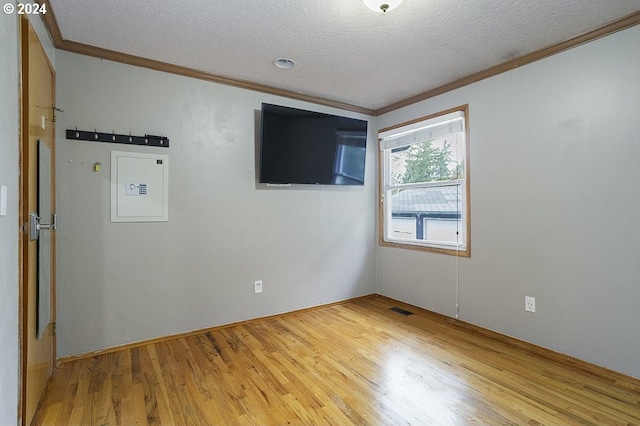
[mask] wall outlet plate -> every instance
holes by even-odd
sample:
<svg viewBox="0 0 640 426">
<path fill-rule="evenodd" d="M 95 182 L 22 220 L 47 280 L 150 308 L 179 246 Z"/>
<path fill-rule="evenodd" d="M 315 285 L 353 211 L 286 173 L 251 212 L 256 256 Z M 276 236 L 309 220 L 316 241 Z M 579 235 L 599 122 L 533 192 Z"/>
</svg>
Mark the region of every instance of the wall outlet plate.
<svg viewBox="0 0 640 426">
<path fill-rule="evenodd" d="M 254 283 L 254 289 L 255 293 L 261 293 L 262 291 L 262 287 L 263 285 L 262 280 L 256 280 Z"/>
<path fill-rule="evenodd" d="M 535 304 L 535 297 L 527 296 L 525 296 L 525 310 L 528 312 L 534 312 L 536 311 Z"/>
</svg>

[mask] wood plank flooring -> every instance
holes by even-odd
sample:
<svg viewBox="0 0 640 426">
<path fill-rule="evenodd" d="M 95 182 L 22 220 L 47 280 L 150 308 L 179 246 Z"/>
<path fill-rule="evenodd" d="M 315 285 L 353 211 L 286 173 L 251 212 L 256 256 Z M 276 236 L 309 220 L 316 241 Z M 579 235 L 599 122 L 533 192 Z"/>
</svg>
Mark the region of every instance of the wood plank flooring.
<svg viewBox="0 0 640 426">
<path fill-rule="evenodd" d="M 528 345 L 510 344 L 508 340 L 459 325 L 447 319 L 383 297 L 371 297 L 331 306 L 298 312 L 68 362 L 56 369 L 35 419 L 35 425 L 353 425 L 640 425 L 640 381 L 594 367 L 562 361 L 562 357 L 546 357 L 526 349 Z M 406 317 L 388 310 L 395 305 L 416 313 Z"/>
</svg>

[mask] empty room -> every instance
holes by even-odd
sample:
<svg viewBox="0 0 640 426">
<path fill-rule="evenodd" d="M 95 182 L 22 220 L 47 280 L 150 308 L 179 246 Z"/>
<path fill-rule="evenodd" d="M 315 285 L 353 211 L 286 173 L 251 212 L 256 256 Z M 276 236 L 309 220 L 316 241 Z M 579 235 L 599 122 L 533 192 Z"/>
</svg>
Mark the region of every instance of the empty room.
<svg viewBox="0 0 640 426">
<path fill-rule="evenodd" d="M 36 2 L 5 2 L 0 24 L 0 425 L 640 425 L 640 22 L 639 0 L 487 1 L 442 0 L 120 1 L 51 0 Z"/>
</svg>

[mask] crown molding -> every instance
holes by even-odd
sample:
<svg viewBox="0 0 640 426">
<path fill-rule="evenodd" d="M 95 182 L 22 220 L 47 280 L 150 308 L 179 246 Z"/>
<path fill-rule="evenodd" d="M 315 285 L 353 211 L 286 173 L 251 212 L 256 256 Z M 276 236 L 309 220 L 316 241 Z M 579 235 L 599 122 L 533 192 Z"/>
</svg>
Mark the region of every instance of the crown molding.
<svg viewBox="0 0 640 426">
<path fill-rule="evenodd" d="M 611 34 L 634 26 L 640 24 L 640 11 L 619 20 L 592 31 L 559 43 L 552 45 L 473 74 L 436 88 L 430 90 L 378 109 L 374 112 L 376 116 L 437 96 L 482 80 L 514 69 L 551 56 Z"/>
<path fill-rule="evenodd" d="M 39 3 L 46 3 L 47 13 L 42 17 L 57 49 L 160 71 L 264 93 L 280 96 L 374 116 L 378 116 L 445 93 L 517 68 L 631 27 L 640 24 L 640 11 L 634 13 L 595 30 L 586 33 L 562 42 L 554 44 L 438 87 L 421 93 L 378 109 L 372 109 L 327 99 L 285 90 L 270 86 L 221 76 L 207 72 L 119 52 L 101 48 L 64 39 L 59 28 L 54 11 L 48 0 L 43 0 Z"/>
<path fill-rule="evenodd" d="M 88 56 L 99 58 L 174 74 L 245 89 L 294 99 L 369 115 L 374 115 L 375 110 L 337 101 L 290 91 L 271 86 L 221 76 L 211 73 L 177 65 L 106 49 L 64 39 L 57 22 L 54 11 L 49 1 L 44 0 L 39 3 L 46 3 L 47 13 L 43 15 L 45 24 L 57 49 Z"/>
</svg>

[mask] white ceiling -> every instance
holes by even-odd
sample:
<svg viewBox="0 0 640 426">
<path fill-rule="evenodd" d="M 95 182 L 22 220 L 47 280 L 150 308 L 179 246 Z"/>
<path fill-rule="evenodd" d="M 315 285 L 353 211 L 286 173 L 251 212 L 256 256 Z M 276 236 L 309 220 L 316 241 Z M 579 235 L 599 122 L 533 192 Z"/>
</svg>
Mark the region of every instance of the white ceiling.
<svg viewBox="0 0 640 426">
<path fill-rule="evenodd" d="M 203 71 L 220 76 L 251 82 L 371 109 L 377 109 L 419 94 L 520 56 L 594 30 L 640 10 L 640 0 L 406 0 L 396 9 L 384 14 L 371 11 L 359 0 L 109 0 L 50 0 L 63 39 Z M 276 68 L 272 62 L 279 57 L 292 58 L 298 65 L 289 71 Z"/>
</svg>

